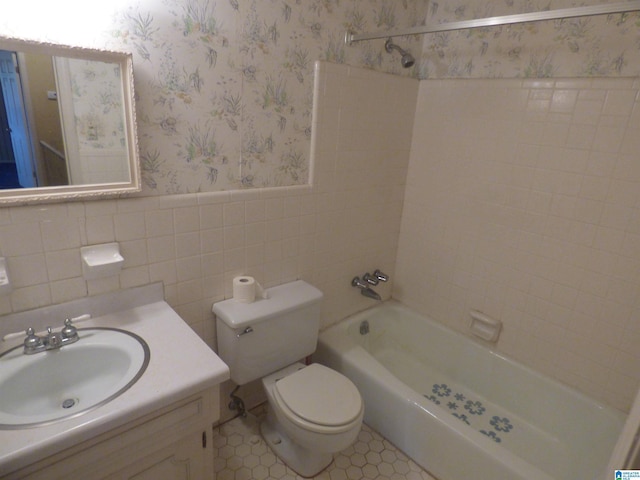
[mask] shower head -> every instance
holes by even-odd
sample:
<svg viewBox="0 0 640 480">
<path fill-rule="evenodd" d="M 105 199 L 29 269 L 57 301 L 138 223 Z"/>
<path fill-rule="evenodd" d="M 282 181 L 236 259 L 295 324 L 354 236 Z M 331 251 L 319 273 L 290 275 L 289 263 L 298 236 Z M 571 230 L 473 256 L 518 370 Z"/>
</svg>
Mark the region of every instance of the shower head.
<svg viewBox="0 0 640 480">
<path fill-rule="evenodd" d="M 409 68 L 415 64 L 415 60 L 413 56 L 408 52 L 391 42 L 393 41 L 389 38 L 385 43 L 385 49 L 388 53 L 392 53 L 393 50 L 397 50 L 402 56 L 401 59 L 401 63 L 403 68 Z"/>
</svg>

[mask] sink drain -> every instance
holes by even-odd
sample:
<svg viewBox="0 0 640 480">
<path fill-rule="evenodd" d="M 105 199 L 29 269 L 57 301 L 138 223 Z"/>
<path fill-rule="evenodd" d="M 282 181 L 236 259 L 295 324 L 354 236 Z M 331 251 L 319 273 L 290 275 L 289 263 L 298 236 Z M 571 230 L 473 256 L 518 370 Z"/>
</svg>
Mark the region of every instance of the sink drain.
<svg viewBox="0 0 640 480">
<path fill-rule="evenodd" d="M 65 399 L 61 404 L 62 408 L 67 409 L 71 408 L 77 404 L 78 400 L 79 399 L 70 398 L 69 399 Z"/>
</svg>

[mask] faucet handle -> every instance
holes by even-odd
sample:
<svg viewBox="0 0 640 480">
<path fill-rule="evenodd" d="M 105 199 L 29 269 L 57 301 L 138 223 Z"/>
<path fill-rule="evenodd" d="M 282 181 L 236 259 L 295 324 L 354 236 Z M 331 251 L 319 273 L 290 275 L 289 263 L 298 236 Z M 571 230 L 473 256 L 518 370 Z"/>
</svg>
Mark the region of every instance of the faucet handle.
<svg viewBox="0 0 640 480">
<path fill-rule="evenodd" d="M 68 339 L 72 339 L 78 337 L 77 329 L 76 328 L 72 323 L 71 319 L 67 318 L 64 323 L 65 326 L 61 329 L 61 333 L 63 338 Z"/>
<path fill-rule="evenodd" d="M 374 275 L 373 277 L 370 273 L 365 273 L 362 278 L 362 280 L 369 284 L 374 286 L 378 285 L 379 281 L 379 279 Z"/>
<path fill-rule="evenodd" d="M 24 349 L 25 353 L 35 353 L 36 349 L 40 348 L 43 344 L 42 338 L 35 334 L 34 328 L 29 327 L 25 332 L 27 336 L 24 340 L 23 345 L 24 343 Z"/>
<path fill-rule="evenodd" d="M 385 274 L 378 269 L 377 268 L 374 272 L 373 276 L 379 281 L 386 282 L 389 280 L 389 276 Z"/>
</svg>

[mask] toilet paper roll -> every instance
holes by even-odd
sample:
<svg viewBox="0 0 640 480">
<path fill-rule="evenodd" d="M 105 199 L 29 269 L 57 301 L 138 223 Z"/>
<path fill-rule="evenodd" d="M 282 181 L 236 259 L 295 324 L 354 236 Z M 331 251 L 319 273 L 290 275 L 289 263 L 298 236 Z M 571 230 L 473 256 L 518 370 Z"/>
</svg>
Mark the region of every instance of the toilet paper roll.
<svg viewBox="0 0 640 480">
<path fill-rule="evenodd" d="M 257 283 L 253 277 L 249 276 L 240 276 L 233 279 L 233 296 L 234 300 L 244 303 L 251 303 L 255 301 L 256 293 L 256 285 Z"/>
</svg>

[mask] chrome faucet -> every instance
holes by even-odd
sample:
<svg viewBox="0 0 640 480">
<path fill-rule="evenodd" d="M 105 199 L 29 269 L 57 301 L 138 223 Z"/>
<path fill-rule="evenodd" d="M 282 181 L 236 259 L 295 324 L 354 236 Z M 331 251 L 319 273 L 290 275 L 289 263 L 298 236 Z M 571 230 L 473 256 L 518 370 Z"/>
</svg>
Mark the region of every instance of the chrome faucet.
<svg viewBox="0 0 640 480">
<path fill-rule="evenodd" d="M 389 276 L 385 274 L 378 269 L 376 269 L 372 275 L 368 272 L 363 275 L 361 280 L 359 276 L 352 279 L 351 285 L 360 289 L 360 293 L 364 296 L 380 301 L 381 299 L 380 295 L 371 288 L 371 286 L 376 286 L 380 282 L 386 282 L 389 280 Z"/>
<path fill-rule="evenodd" d="M 44 337 L 36 335 L 33 328 L 29 327 L 26 331 L 26 336 L 23 343 L 24 347 L 23 353 L 29 355 L 49 350 L 58 349 L 65 345 L 71 344 L 79 340 L 79 336 L 76 328 L 72 323 L 70 319 L 66 319 L 63 328 L 58 332 L 54 332 L 51 327 L 47 327 L 47 333 Z"/>
</svg>

